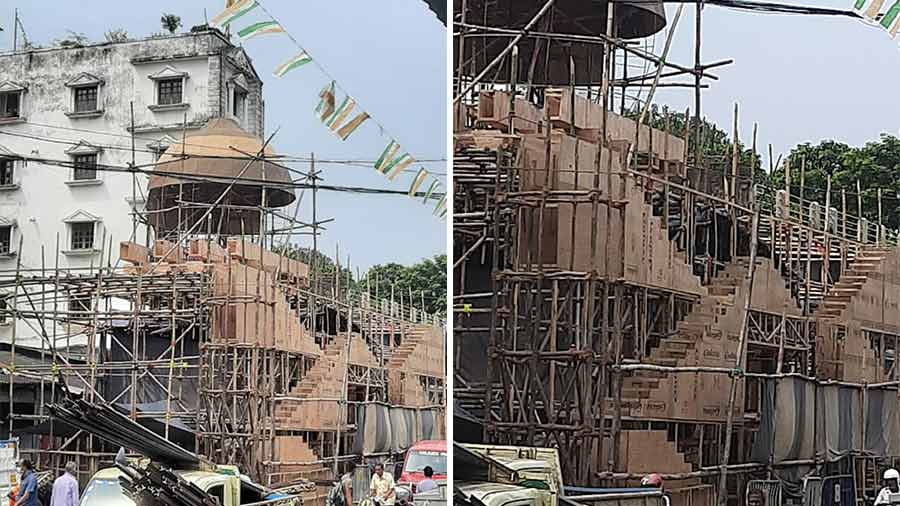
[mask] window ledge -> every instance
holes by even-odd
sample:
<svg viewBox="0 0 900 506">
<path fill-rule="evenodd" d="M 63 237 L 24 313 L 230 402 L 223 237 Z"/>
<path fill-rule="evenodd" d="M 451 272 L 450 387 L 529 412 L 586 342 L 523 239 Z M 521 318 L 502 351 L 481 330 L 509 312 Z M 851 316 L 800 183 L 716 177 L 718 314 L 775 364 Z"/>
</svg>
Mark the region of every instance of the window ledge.
<svg viewBox="0 0 900 506">
<path fill-rule="evenodd" d="M 9 118 L 0 118 L 0 124 L 13 124 L 22 123 L 26 122 L 26 118 L 24 117 L 13 117 Z"/>
<path fill-rule="evenodd" d="M 16 257 L 16 252 L 11 251 L 11 252 L 4 253 L 0 253 L 0 260 L 12 259 Z"/>
<path fill-rule="evenodd" d="M 187 103 L 181 103 L 179 104 L 172 104 L 164 105 L 154 104 L 148 105 L 148 109 L 155 112 L 169 111 L 178 110 L 184 110 L 188 109 L 190 105 Z"/>
<path fill-rule="evenodd" d="M 100 117 L 104 114 L 104 110 L 96 110 L 94 111 L 70 112 L 66 112 L 65 115 L 71 119 L 92 118 Z"/>
<path fill-rule="evenodd" d="M 14 191 L 20 188 L 18 183 L 12 183 L 14 184 L 10 184 L 0 185 L 0 192 L 9 191 Z"/>
<path fill-rule="evenodd" d="M 65 255 L 70 256 L 91 256 L 95 255 L 99 253 L 99 249 L 78 249 L 76 250 L 64 250 L 60 251 Z"/>
<path fill-rule="evenodd" d="M 101 185 L 103 181 L 99 179 L 95 179 L 91 180 L 76 180 L 66 181 L 65 184 L 71 187 L 75 187 L 92 186 Z"/>
</svg>

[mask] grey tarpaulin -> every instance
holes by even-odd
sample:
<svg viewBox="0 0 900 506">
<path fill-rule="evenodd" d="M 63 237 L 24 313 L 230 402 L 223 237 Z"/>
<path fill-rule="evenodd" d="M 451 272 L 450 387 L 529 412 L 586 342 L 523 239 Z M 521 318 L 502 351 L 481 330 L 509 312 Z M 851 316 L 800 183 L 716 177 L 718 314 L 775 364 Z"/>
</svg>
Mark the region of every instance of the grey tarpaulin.
<svg viewBox="0 0 900 506">
<path fill-rule="evenodd" d="M 774 379 L 764 379 L 760 381 L 760 413 L 759 428 L 755 437 L 751 453 L 751 459 L 755 462 L 768 462 L 774 442 L 774 416 L 771 415 L 775 413 L 775 383 Z"/>
<path fill-rule="evenodd" d="M 897 390 L 886 388 L 867 388 L 866 393 L 866 416 L 863 417 L 863 387 L 819 383 L 795 376 L 761 381 L 760 426 L 753 444 L 752 455 L 754 462 L 769 463 L 769 455 L 774 463 L 817 458 L 832 462 L 840 459 L 854 452 L 883 457 L 900 456 L 900 422 L 897 411 Z M 865 437 L 863 442 L 863 424 L 865 419 Z"/>
<path fill-rule="evenodd" d="M 814 383 L 795 377 L 780 378 L 776 383 L 775 398 L 773 459 L 775 463 L 787 460 L 799 460 L 810 459 L 814 458 L 815 412 L 816 392 Z"/>
<path fill-rule="evenodd" d="M 879 389 L 869 389 L 866 393 L 867 397 L 866 402 L 867 407 L 865 449 L 868 453 L 881 456 L 894 455 L 900 454 L 900 425 L 898 425 L 897 408 L 897 392 L 893 390 Z"/>
<path fill-rule="evenodd" d="M 357 429 L 354 442 L 354 453 L 366 455 L 391 452 L 398 453 L 403 452 L 418 441 L 428 439 L 439 439 L 443 437 L 438 418 L 443 415 L 438 408 L 417 408 L 395 407 L 377 403 L 370 403 L 357 410 Z"/>
<path fill-rule="evenodd" d="M 841 459 L 852 451 L 862 451 L 862 408 L 861 396 L 862 389 L 857 387 L 833 385 L 820 385 L 817 390 L 816 407 L 816 443 L 818 456 L 828 461 L 835 461 Z"/>
</svg>

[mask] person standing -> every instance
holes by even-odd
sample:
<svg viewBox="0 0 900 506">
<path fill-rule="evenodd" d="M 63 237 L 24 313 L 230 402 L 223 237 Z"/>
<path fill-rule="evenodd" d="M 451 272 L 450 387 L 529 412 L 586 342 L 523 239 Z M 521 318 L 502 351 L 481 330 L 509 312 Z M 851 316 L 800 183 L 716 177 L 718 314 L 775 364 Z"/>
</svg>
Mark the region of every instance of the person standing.
<svg viewBox="0 0 900 506">
<path fill-rule="evenodd" d="M 370 482 L 370 496 L 383 506 L 394 506 L 395 502 L 395 488 L 393 476 L 389 472 L 385 472 L 383 464 L 375 464 L 374 473 Z"/>
<path fill-rule="evenodd" d="M 21 478 L 16 497 L 15 506 L 40 506 L 40 502 L 37 493 L 37 481 L 31 461 L 27 459 L 23 459 L 20 464 L 20 468 Z"/>
<path fill-rule="evenodd" d="M 79 502 L 79 487 L 76 476 L 77 468 L 75 463 L 70 461 L 66 463 L 65 472 L 54 481 L 51 498 L 51 506 L 78 506 Z"/>
<path fill-rule="evenodd" d="M 425 466 L 423 472 L 425 479 L 418 483 L 416 488 L 417 492 L 425 492 L 436 489 L 437 485 L 433 478 L 433 470 L 431 466 Z"/>
</svg>

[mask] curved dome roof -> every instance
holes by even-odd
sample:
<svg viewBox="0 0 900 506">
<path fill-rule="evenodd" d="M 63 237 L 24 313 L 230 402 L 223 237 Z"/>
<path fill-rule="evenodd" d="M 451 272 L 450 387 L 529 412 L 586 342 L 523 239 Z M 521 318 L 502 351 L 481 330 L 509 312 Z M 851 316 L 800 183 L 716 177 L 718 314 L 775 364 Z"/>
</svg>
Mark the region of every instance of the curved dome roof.
<svg viewBox="0 0 900 506">
<path fill-rule="evenodd" d="M 175 174 L 183 174 L 187 176 L 212 176 L 211 183 L 229 184 L 241 171 L 252 158 L 241 153 L 256 155 L 262 149 L 262 141 L 239 127 L 232 119 L 217 118 L 209 121 L 205 127 L 186 135 L 184 145 L 177 143 L 170 145 L 159 159 L 156 171 L 167 173 L 163 175 L 154 174 L 150 177 L 149 188 L 151 192 L 162 187 L 183 184 L 204 184 L 192 178 L 179 180 Z M 283 207 L 295 200 L 291 189 L 279 188 L 279 184 L 291 184 L 290 173 L 284 167 L 269 161 L 253 161 L 236 185 L 257 193 L 262 186 L 266 187 L 266 207 Z M 263 153 L 268 157 L 276 156 L 274 150 L 268 145 Z M 188 158 L 183 161 L 182 153 Z"/>
<path fill-rule="evenodd" d="M 150 178 L 147 206 L 149 220 L 161 237 L 170 232 L 186 229 L 201 219 L 209 218 L 216 233 L 227 234 L 254 233 L 258 231 L 260 218 L 257 207 L 263 205 L 268 208 L 286 206 L 295 200 L 290 174 L 285 167 L 267 160 L 252 160 L 262 148 L 262 140 L 241 129 L 234 120 L 218 118 L 210 120 L 206 126 L 185 136 L 185 141 L 172 144 L 162 154 Z M 268 145 L 264 151 L 265 157 L 275 157 L 275 151 Z M 209 205 L 218 201 L 220 206 L 208 213 Z M 246 166 L 247 168 L 233 186 L 228 187 Z"/>
</svg>

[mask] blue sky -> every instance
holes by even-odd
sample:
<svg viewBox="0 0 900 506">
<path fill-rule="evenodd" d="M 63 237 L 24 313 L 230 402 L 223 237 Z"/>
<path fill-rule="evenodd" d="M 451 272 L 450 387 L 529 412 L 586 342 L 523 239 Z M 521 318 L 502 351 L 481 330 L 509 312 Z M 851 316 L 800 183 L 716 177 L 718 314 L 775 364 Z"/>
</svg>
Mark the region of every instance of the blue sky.
<svg viewBox="0 0 900 506">
<path fill-rule="evenodd" d="M 900 79 L 900 47 L 883 31 L 851 18 L 793 15 L 758 14 L 708 6 L 704 9 L 702 49 L 704 63 L 733 58 L 733 64 L 712 71 L 720 80 L 706 80 L 711 87 L 703 91 L 702 113 L 730 133 L 734 102 L 740 105 L 739 125 L 740 137 L 749 147 L 754 121 L 759 123 L 758 145 L 762 153 L 771 142 L 776 156 L 799 143 L 832 139 L 854 145 L 861 145 L 885 132 L 896 136 L 900 127 L 900 102 L 892 97 Z M 670 53 L 670 61 L 693 66 L 694 6 L 685 6 Z M 689 106 L 693 109 L 693 90 L 667 88 L 657 93 L 657 102 L 667 103 L 682 113 Z M 850 9 L 853 0 L 789 0 L 791 4 Z M 657 52 L 661 51 L 666 32 L 657 35 Z M 676 9 L 671 5 L 667 9 L 670 22 Z M 764 153 L 764 166 L 768 168 L 768 156 Z"/>
<path fill-rule="evenodd" d="M 412 154 L 419 159 L 446 159 L 446 29 L 421 0 L 391 0 L 383 3 L 352 0 L 261 0 L 265 7 L 348 92 Z M 318 195 L 318 219 L 334 218 L 321 237 L 318 247 L 332 256 L 339 243 L 343 264 L 349 252 L 352 264 L 363 268 L 384 262 L 412 263 L 422 258 L 446 251 L 446 222 L 431 215 L 432 208 L 405 196 L 364 195 L 321 191 Z M 277 65 L 298 51 L 284 35 L 270 35 L 252 39 L 244 44 L 264 82 L 267 132 L 281 128 L 273 143 L 279 153 L 307 156 L 312 151 L 319 160 L 375 160 L 386 145 L 375 123 L 370 121 L 343 143 L 325 129 L 313 114 L 319 91 L 329 79 L 311 64 L 278 79 L 270 74 Z M 70 30 L 86 34 L 91 41 L 102 41 L 105 30 L 122 27 L 134 38 L 160 31 L 159 17 L 163 11 L 181 16 L 184 30 L 203 22 L 205 13 L 211 20 L 224 6 L 224 0 L 159 0 L 152 2 L 93 0 L 66 3 L 55 0 L 4 1 L 2 5 L 2 47 L 11 48 L 13 8 L 18 7 L 28 38 L 38 45 L 47 45 Z M 392 182 L 366 167 L 319 163 L 318 168 L 324 170 L 322 184 L 406 190 L 414 175 L 408 172 Z M 307 192 L 300 211 L 301 219 L 310 219 L 310 197 Z M 425 164 L 426 168 L 440 174 L 447 173 L 445 162 Z M 258 12 L 241 20 L 265 20 Z M 310 246 L 309 235 L 294 240 Z"/>
</svg>

